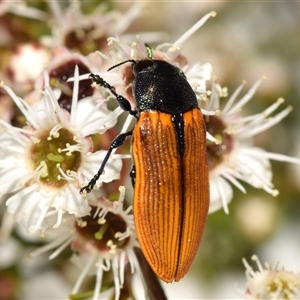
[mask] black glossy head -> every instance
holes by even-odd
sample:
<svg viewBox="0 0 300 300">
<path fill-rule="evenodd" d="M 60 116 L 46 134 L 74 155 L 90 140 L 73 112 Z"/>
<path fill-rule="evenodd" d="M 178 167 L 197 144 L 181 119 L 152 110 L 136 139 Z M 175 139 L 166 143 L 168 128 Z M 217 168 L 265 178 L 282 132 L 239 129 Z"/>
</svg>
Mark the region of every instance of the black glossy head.
<svg viewBox="0 0 300 300">
<path fill-rule="evenodd" d="M 194 108 L 198 107 L 196 96 L 193 90 L 187 80 L 182 70 L 162 60 L 141 60 L 134 63 L 133 62 L 132 71 L 135 78 L 133 84 L 133 94 L 136 101 L 138 111 L 151 110 L 155 110 L 172 114 L 184 113 Z"/>
</svg>

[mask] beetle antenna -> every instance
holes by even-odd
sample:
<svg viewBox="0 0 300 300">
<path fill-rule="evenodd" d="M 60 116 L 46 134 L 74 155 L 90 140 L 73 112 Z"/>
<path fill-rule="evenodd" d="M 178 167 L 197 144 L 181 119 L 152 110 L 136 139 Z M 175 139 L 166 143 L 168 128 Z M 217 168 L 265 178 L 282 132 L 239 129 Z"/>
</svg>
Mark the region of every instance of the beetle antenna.
<svg viewBox="0 0 300 300">
<path fill-rule="evenodd" d="M 151 47 L 147 44 L 145 44 L 146 49 L 148 58 L 151 60 L 153 60 L 153 51 Z"/>
<path fill-rule="evenodd" d="M 120 95 L 116 92 L 115 87 L 112 86 L 108 83 L 101 77 L 92 73 L 89 76 L 95 84 L 103 87 L 107 89 L 115 96 L 118 103 L 121 108 L 125 111 L 130 112 L 128 113 L 136 117 L 137 115 L 137 111 L 133 111 L 131 108 L 131 105 L 129 101 L 121 95 Z"/>
<path fill-rule="evenodd" d="M 124 61 L 109 68 L 107 71 L 109 71 L 119 66 L 128 62 L 136 63 L 135 62 L 135 60 L 131 59 Z"/>
</svg>

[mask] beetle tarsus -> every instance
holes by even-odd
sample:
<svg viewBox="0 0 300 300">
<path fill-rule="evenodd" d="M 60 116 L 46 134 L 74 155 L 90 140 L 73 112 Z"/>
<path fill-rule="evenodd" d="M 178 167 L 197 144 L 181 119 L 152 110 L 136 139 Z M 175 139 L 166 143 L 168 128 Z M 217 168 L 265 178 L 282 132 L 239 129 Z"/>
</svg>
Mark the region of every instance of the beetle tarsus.
<svg viewBox="0 0 300 300">
<path fill-rule="evenodd" d="M 92 188 L 91 189 L 90 185 L 89 185 L 82 187 L 80 190 L 80 194 L 86 193 L 90 193 Z"/>
</svg>

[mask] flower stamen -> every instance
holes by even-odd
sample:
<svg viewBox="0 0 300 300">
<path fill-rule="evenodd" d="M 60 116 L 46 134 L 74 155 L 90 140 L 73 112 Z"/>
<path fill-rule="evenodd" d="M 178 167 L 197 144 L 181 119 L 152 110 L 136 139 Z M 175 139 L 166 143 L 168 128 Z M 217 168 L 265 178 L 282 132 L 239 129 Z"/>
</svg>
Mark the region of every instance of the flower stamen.
<svg viewBox="0 0 300 300">
<path fill-rule="evenodd" d="M 218 14 L 214 11 L 211 12 L 205 15 L 195 24 L 188 30 L 178 39 L 174 42 L 174 46 L 176 45 L 180 45 L 183 43 L 192 35 L 209 19 L 209 18 L 214 17 Z"/>
<path fill-rule="evenodd" d="M 45 161 L 41 161 L 39 166 L 35 169 L 35 173 L 34 177 L 38 180 L 39 178 L 43 178 L 47 177 L 49 173 L 48 172 L 47 163 L 46 165 Z"/>
</svg>

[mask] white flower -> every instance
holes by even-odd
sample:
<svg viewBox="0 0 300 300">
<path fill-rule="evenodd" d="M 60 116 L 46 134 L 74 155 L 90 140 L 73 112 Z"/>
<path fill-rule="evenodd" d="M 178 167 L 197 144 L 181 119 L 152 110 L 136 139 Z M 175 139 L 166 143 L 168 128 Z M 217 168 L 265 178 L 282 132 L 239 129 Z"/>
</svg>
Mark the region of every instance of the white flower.
<svg viewBox="0 0 300 300">
<path fill-rule="evenodd" d="M 75 50 L 86 55 L 94 51 L 107 48 L 107 38 L 111 35 L 117 33 L 123 33 L 139 15 L 141 10 L 142 5 L 139 3 L 134 4 L 127 12 L 123 14 L 115 10 L 107 10 L 107 7 L 102 3 L 95 8 L 91 14 L 84 14 L 81 9 L 81 3 L 78 1 L 70 1 L 68 6 L 64 8 L 59 1 L 50 1 L 47 2 L 52 13 L 53 20 L 50 24 L 53 36 L 43 37 L 43 41 L 50 46 L 62 45 L 66 47 L 70 50 Z"/>
<path fill-rule="evenodd" d="M 300 299 L 300 274 L 298 273 L 296 274 L 292 272 L 284 270 L 283 268 L 279 269 L 278 263 L 275 268 L 271 268 L 271 265 L 267 263 L 265 264 L 266 268 L 263 268 L 257 256 L 253 255 L 252 260 L 256 262 L 259 271 L 254 271 L 252 267 L 248 263 L 244 258 L 243 263 L 246 269 L 247 286 L 244 295 L 244 299 L 271 300 L 282 299 L 289 300 L 293 300 Z"/>
<path fill-rule="evenodd" d="M 177 66 L 182 69 L 195 92 L 198 99 L 201 100 L 206 91 L 206 81 L 210 79 L 212 68 L 210 63 L 197 62 L 190 64 L 187 59 L 181 54 L 182 44 L 211 17 L 216 15 L 216 12 L 211 12 L 202 18 L 176 41 L 173 43 L 164 43 L 157 46 L 153 51 L 153 59 L 164 60 L 168 61 L 169 63 Z M 103 52 L 97 51 L 98 54 L 104 59 L 104 63 L 103 67 L 107 68 L 115 65 L 121 62 L 132 59 L 137 60 L 149 59 L 149 54 L 146 46 L 140 35 L 136 35 L 136 40 L 130 44 L 125 43 L 117 34 L 117 36 L 108 38 L 108 43 L 110 47 L 109 55 L 107 55 Z M 109 72 L 97 72 L 97 74 L 116 88 L 117 92 L 127 98 L 134 105 L 132 93 L 132 82 L 133 78 L 130 64 L 125 64 L 118 68 L 114 69 Z M 88 74 L 80 77 L 83 79 L 87 78 Z"/>
<path fill-rule="evenodd" d="M 71 245 L 72 250 L 76 252 L 70 259 L 81 271 L 76 283 L 72 291 L 72 295 L 78 293 L 83 281 L 87 275 L 91 275 L 96 276 L 96 282 L 93 297 L 93 299 L 101 299 L 100 294 L 104 272 L 112 270 L 114 283 L 115 295 L 115 300 L 119 299 L 125 276 L 125 267 L 128 263 L 131 270 L 131 274 L 136 273 L 143 283 L 143 278 L 137 258 L 134 251 L 134 247 L 139 247 L 136 237 L 131 205 L 124 211 L 124 204 L 125 188 L 121 185 L 119 189 L 120 193 L 118 201 L 113 202 L 103 197 L 97 198 L 93 192 L 87 195 L 93 199 L 91 202 L 91 211 L 89 215 L 81 218 L 76 218 L 70 215 L 65 215 L 62 226 L 58 229 L 44 228 L 43 234 L 47 237 L 49 231 L 50 235 L 55 236 L 54 240 L 48 244 L 32 252 L 30 256 L 35 256 L 52 249 L 57 248 L 50 256 L 49 259 L 53 259 L 60 254 L 62 250 Z M 50 228 L 52 221 L 46 220 L 45 227 L 48 221 Z"/>
<path fill-rule="evenodd" d="M 47 68 L 49 79 L 49 86 L 54 89 L 58 96 L 57 100 L 60 107 L 70 112 L 72 98 L 73 82 L 68 82 L 69 78 L 73 77 L 75 67 L 77 66 L 79 71 L 79 75 L 82 74 L 91 73 L 97 71 L 101 66 L 101 59 L 96 54 L 92 53 L 91 55 L 85 56 L 71 51 L 64 47 L 59 46 L 51 48 L 51 56 L 47 61 Z M 35 80 L 35 90 L 28 94 L 26 96 L 24 100 L 28 103 L 32 104 L 39 100 L 44 96 L 39 91 L 44 87 L 45 81 L 41 73 L 31 77 Z M 91 81 L 88 77 L 86 80 L 82 80 L 78 83 L 79 87 L 78 99 L 89 97 L 95 94 L 95 90 L 91 85 Z M 27 71 L 29 75 L 30 72 L 33 75 L 31 71 Z"/>
<path fill-rule="evenodd" d="M 31 90 L 32 86 L 35 81 L 42 73 L 45 65 L 48 61 L 50 56 L 49 50 L 43 46 L 37 43 L 26 43 L 15 47 L 12 52 L 8 63 L 6 72 L 11 80 L 15 86 L 22 86 L 18 89 L 27 90 Z"/>
<path fill-rule="evenodd" d="M 45 74 L 45 87 L 43 93 L 44 97 L 32 107 L 23 100 L 16 96 L 12 90 L 2 82 L 1 86 L 7 92 L 24 115 L 27 121 L 27 126 L 23 128 L 15 128 L 0 119 L 0 197 L 8 199 L 6 203 L 8 211 L 14 218 L 18 222 L 31 232 L 35 231 L 39 228 L 47 214 L 56 214 L 55 227 L 60 225 L 63 213 L 67 212 L 79 217 L 89 214 L 90 208 L 88 203 L 79 193 L 80 187 L 88 182 L 97 171 L 107 151 L 99 151 L 92 154 L 93 146 L 89 135 L 97 133 L 103 133 L 109 128 L 115 125 L 118 116 L 123 111 L 119 108 L 112 112 L 106 108 L 105 99 L 99 99 L 96 106 L 93 98 L 78 99 L 78 69 L 76 68 L 71 108 L 69 113 L 58 105 L 56 93 L 49 87 L 49 76 Z M 97 184 L 98 188 L 102 182 L 109 182 L 118 178 L 122 165 L 121 159 L 125 156 L 113 154 L 105 168 L 105 172 Z"/>
<path fill-rule="evenodd" d="M 227 95 L 227 90 L 213 82 L 212 90 L 209 101 L 204 106 L 206 110 L 216 111 L 216 115 L 209 116 L 205 116 L 206 128 L 208 134 L 207 151 L 208 163 L 210 171 L 211 201 L 209 213 L 211 213 L 223 207 L 226 213 L 228 213 L 228 204 L 231 200 L 233 196 L 232 188 L 228 182 L 234 185 L 245 193 L 245 189 L 238 180 L 244 181 L 256 188 L 260 188 L 275 196 L 279 193 L 274 187 L 272 183 L 272 174 L 270 160 L 275 160 L 293 163 L 300 163 L 299 159 L 280 154 L 270 153 L 262 149 L 252 145 L 252 137 L 257 134 L 275 125 L 288 115 L 291 110 L 290 105 L 285 109 L 273 117 L 269 117 L 284 101 L 281 97 L 264 111 L 258 114 L 250 116 L 241 116 L 241 110 L 246 103 L 251 100 L 262 80 L 258 80 L 240 100 L 236 100 L 244 85 L 243 82 L 228 100 L 224 107 L 220 110 L 220 95 Z"/>
</svg>

